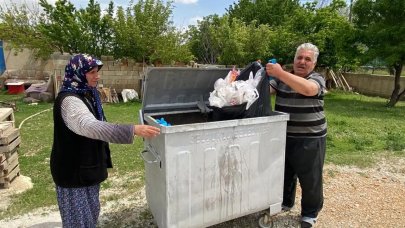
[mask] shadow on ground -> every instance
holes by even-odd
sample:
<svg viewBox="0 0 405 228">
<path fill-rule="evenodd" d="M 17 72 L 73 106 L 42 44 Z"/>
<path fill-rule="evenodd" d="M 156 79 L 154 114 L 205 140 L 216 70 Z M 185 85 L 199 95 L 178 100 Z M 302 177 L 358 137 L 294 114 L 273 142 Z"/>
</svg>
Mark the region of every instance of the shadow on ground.
<svg viewBox="0 0 405 228">
<path fill-rule="evenodd" d="M 34 225 L 27 227 L 28 228 L 62 228 L 62 223 L 60 222 L 46 222 L 42 223 Z"/>
<path fill-rule="evenodd" d="M 101 223 L 98 227 L 122 227 L 153 228 L 157 228 L 153 220 L 153 217 L 151 213 L 148 208 L 144 208 L 136 213 L 133 209 L 127 209 L 112 213 L 108 215 L 108 219 Z M 264 214 L 264 212 L 258 212 L 253 214 L 242 217 L 222 223 L 211 226 L 208 228 L 254 228 L 259 227 L 259 220 Z M 299 228 L 299 216 L 292 212 L 288 212 L 271 216 L 272 224 L 267 227 L 276 228 Z"/>
</svg>

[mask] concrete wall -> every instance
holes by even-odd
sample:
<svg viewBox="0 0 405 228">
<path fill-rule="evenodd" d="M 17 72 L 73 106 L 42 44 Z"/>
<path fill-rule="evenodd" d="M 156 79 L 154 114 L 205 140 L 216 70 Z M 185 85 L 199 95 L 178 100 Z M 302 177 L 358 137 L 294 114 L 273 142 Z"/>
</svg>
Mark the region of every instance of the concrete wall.
<svg viewBox="0 0 405 228">
<path fill-rule="evenodd" d="M 5 48 L 4 53 L 6 65 L 6 70 L 1 77 L 5 80 L 12 80 L 10 79 L 25 81 L 48 80 L 50 76 L 55 75 L 58 80 L 63 80 L 64 69 L 71 55 L 67 54 L 54 53 L 48 61 L 36 60 L 31 52 L 27 50 L 22 50 L 24 51 L 16 53 L 13 51 Z M 101 78 L 100 83 L 105 87 L 115 88 L 117 92 L 121 92 L 124 89 L 135 89 L 139 94 L 141 89 L 141 78 L 146 67 L 139 63 L 136 63 L 132 61 L 117 61 L 112 58 L 114 57 L 104 56 L 100 58 L 104 64 L 102 69 L 100 72 Z"/>
<path fill-rule="evenodd" d="M 4 53 L 5 60 L 6 64 L 6 72 L 1 76 L 11 79 L 20 79 L 18 78 L 44 80 L 49 78 L 51 70 L 49 70 L 53 68 L 54 61 L 49 61 L 35 60 L 32 53 L 25 49 L 21 52 L 16 53 L 15 51 L 7 49 L 7 44 L 5 44 Z"/>
<path fill-rule="evenodd" d="M 349 85 L 354 88 L 354 90 L 362 94 L 374 96 L 378 96 L 386 98 L 389 98 L 394 88 L 394 76 L 372 75 L 367 74 L 363 74 L 345 73 L 344 75 Z M 405 77 L 401 77 L 401 92 L 405 87 Z M 405 96 L 401 99 L 404 100 Z"/>
</svg>

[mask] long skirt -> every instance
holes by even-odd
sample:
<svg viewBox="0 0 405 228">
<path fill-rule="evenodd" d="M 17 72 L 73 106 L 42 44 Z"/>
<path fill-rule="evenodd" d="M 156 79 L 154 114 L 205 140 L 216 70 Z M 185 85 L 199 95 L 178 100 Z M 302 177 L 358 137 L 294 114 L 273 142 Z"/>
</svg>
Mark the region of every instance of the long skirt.
<svg viewBox="0 0 405 228">
<path fill-rule="evenodd" d="M 63 228 L 92 228 L 96 227 L 100 211 L 99 193 L 100 189 L 100 185 L 98 184 L 93 186 L 80 188 L 65 188 L 56 186 L 57 199 L 62 221 Z"/>
</svg>

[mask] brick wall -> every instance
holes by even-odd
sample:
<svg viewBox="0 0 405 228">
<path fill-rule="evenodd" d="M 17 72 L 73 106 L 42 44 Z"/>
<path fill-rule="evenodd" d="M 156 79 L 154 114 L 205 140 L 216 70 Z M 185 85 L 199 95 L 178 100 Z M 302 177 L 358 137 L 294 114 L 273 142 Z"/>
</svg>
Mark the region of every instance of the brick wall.
<svg viewBox="0 0 405 228">
<path fill-rule="evenodd" d="M 101 59 L 103 63 L 103 66 L 99 72 L 101 78 L 99 82 L 100 86 L 109 88 L 113 88 L 119 93 L 124 89 L 135 89 L 139 94 L 141 89 L 141 81 L 143 73 L 146 68 L 146 64 L 144 67 L 141 63 L 136 63 L 132 61 L 118 61 L 114 60 L 112 56 L 102 56 Z M 56 75 L 58 79 L 63 79 L 64 71 L 64 66 L 66 65 L 67 59 L 64 63 L 63 67 L 59 67 L 54 70 Z"/>
<path fill-rule="evenodd" d="M 108 87 L 115 88 L 117 92 L 121 92 L 124 89 L 135 89 L 139 94 L 141 89 L 141 80 L 143 76 L 147 66 L 140 63 L 136 63 L 130 60 L 124 61 L 117 61 L 112 59 L 114 58 L 107 56 L 103 56 L 101 59 L 104 64 L 100 72 L 101 78 L 100 82 L 104 87 Z"/>
</svg>

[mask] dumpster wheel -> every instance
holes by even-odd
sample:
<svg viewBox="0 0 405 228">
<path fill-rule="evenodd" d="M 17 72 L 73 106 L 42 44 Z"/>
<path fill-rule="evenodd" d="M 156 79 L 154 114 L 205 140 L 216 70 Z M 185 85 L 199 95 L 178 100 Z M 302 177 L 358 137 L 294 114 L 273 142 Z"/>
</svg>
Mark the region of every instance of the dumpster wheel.
<svg viewBox="0 0 405 228">
<path fill-rule="evenodd" d="M 259 222 L 258 220 L 259 226 L 261 228 L 269 228 L 273 227 L 273 222 L 269 213 L 267 211 L 261 218 L 260 216 Z"/>
</svg>

